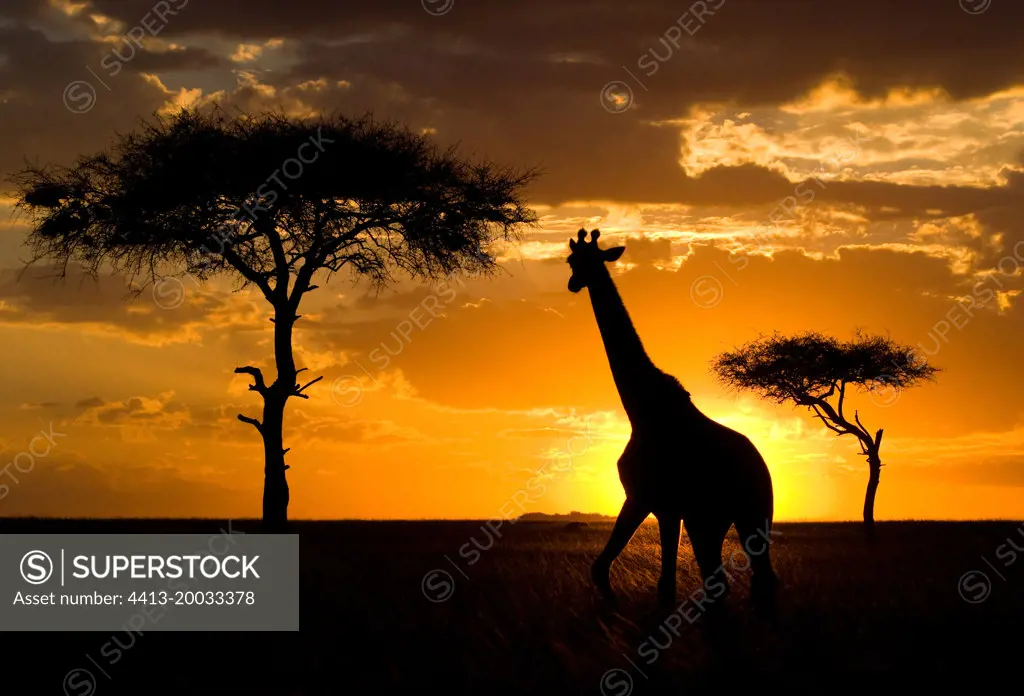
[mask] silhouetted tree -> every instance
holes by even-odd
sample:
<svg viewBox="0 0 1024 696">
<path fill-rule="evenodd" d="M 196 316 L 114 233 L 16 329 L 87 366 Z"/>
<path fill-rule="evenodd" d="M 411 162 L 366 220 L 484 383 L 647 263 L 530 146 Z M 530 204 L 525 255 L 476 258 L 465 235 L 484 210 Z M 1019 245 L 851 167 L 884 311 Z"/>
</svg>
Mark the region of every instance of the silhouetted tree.
<svg viewBox="0 0 1024 696">
<path fill-rule="evenodd" d="M 285 524 L 289 499 L 283 441 L 283 414 L 289 397 L 307 398 L 306 389 L 320 377 L 299 386 L 291 339 L 302 297 L 316 288 L 313 276 L 347 270 L 355 277 L 367 279 L 378 289 L 394 281 L 396 273 L 419 278 L 441 278 L 457 273 L 488 273 L 497 268 L 489 243 L 518 238 L 521 225 L 536 221 L 522 198 L 523 187 L 536 175 L 463 159 L 452 149 L 439 151 L 429 138 L 391 123 L 334 116 L 300 120 L 276 114 L 230 116 L 215 110 L 187 110 L 142 124 L 140 131 L 121 136 L 110 151 L 82 158 L 72 167 L 29 167 L 14 178 L 19 190 L 19 206 L 33 221 L 29 242 L 35 253 L 32 262 L 44 259 L 81 263 L 94 275 L 105 266 L 154 284 L 168 266 L 203 281 L 222 272 L 236 277 L 242 286 L 254 286 L 272 306 L 276 379 L 268 384 L 259 368 L 246 365 L 234 371 L 252 376 L 251 390 L 263 397 L 262 420 L 239 414 L 238 419 L 255 427 L 262 437 L 265 455 L 263 517 L 266 526 L 277 529 Z"/>
<path fill-rule="evenodd" d="M 731 352 L 725 352 L 713 359 L 712 368 L 720 380 L 731 387 L 749 390 L 779 403 L 791 402 L 809 408 L 824 425 L 838 436 L 851 435 L 856 437 L 869 465 L 869 476 L 863 509 L 864 531 L 869 540 L 874 538 L 874 505 L 882 464 L 879 452 L 883 434 L 880 428 L 873 435 L 861 421 L 855 409 L 852 423 L 845 413 L 847 390 L 851 385 L 869 392 L 880 390 L 901 390 L 934 379 L 939 369 L 929 365 L 913 348 L 900 345 L 888 338 L 857 333 L 852 341 L 845 342 L 814 332 L 787 337 L 776 334 L 760 338 Z"/>
</svg>

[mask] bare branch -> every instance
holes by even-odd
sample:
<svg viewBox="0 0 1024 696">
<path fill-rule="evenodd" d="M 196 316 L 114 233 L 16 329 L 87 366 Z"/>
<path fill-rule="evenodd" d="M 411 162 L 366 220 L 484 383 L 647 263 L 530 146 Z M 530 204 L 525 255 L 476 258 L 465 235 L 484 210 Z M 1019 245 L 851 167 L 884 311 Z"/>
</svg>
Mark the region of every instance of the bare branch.
<svg viewBox="0 0 1024 696">
<path fill-rule="evenodd" d="M 289 303 L 293 310 L 297 309 L 301 301 L 302 296 L 308 291 L 313 275 L 319 268 L 326 267 L 326 258 L 321 251 L 321 243 L 318 239 L 304 256 L 304 262 L 297 272 L 296 279 L 289 297 Z"/>
<path fill-rule="evenodd" d="M 249 417 L 239 413 L 237 417 L 239 421 L 253 425 L 262 435 L 263 431 L 262 424 L 259 420 Z"/>
<path fill-rule="evenodd" d="M 261 395 L 266 396 L 268 391 L 263 375 L 260 369 L 252 366 L 237 367 L 234 371 L 237 374 L 248 374 L 252 376 L 255 383 L 249 386 L 249 391 L 258 391 Z"/>
<path fill-rule="evenodd" d="M 253 225 L 267 240 L 273 256 L 276 275 L 275 292 L 282 297 L 287 297 L 290 274 L 290 268 L 286 258 L 283 241 L 275 224 L 270 218 L 262 218 L 255 219 Z"/>
<path fill-rule="evenodd" d="M 825 426 L 830 430 L 834 432 L 839 436 L 847 434 L 855 434 L 834 424 L 829 420 L 826 417 L 821 411 L 818 405 L 814 403 L 808 404 L 814 412 L 816 417 L 820 419 Z"/>
<path fill-rule="evenodd" d="M 857 410 L 855 410 L 855 421 L 860 428 L 863 433 L 868 441 L 873 443 L 873 440 L 870 435 L 866 427 L 862 423 L 859 418 L 859 414 Z"/>
<path fill-rule="evenodd" d="M 323 379 L 323 375 L 314 379 L 306 384 L 300 388 L 298 384 L 295 385 L 295 390 L 292 395 L 301 398 L 308 398 L 308 395 L 303 393 L 308 387 Z"/>
<path fill-rule="evenodd" d="M 241 274 L 244 278 L 258 287 L 261 291 L 266 299 L 273 302 L 274 296 L 274 291 L 270 286 L 264 274 L 258 272 L 247 264 L 239 256 L 232 248 L 226 246 L 223 251 L 222 254 L 226 261 Z"/>
</svg>

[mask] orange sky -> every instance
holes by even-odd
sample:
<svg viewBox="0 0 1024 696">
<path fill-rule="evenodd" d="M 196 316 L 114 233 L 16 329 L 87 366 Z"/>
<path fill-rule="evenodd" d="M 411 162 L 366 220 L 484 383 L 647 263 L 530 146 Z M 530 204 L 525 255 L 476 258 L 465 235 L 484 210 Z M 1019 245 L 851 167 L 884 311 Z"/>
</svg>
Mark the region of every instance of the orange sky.
<svg viewBox="0 0 1024 696">
<path fill-rule="evenodd" d="M 456 65 L 449 83 L 418 75 L 414 59 L 399 52 L 371 67 L 340 53 L 320 64 L 304 51 L 301 38 L 253 26 L 239 37 L 201 9 L 146 45 L 170 65 L 138 63 L 89 114 L 68 114 L 56 94 L 82 70 L 61 52 L 50 82 L 0 82 L 10 138 L 2 158 L 7 173 L 28 157 L 62 161 L 100 146 L 138 115 L 216 99 L 245 107 L 275 105 L 294 113 L 371 105 L 472 151 L 549 167 L 530 195 L 542 222 L 519 246 L 502 250 L 502 274 L 434 289 L 409 283 L 377 297 L 339 276 L 308 297 L 296 333 L 297 361 L 325 379 L 288 407 L 286 429 L 292 518 L 481 518 L 506 514 L 513 499 L 527 511 L 615 513 L 623 498 L 614 465 L 629 435 L 587 297 L 568 293 L 567 240 L 582 226 L 602 229 L 602 243 L 628 249 L 614 271 L 621 293 L 654 363 L 679 378 L 705 413 L 747 434 L 761 449 L 773 474 L 778 519 L 859 519 L 868 470 L 853 441 L 833 437 L 804 411 L 725 391 L 708 373 L 709 359 L 765 332 L 815 330 L 848 338 L 857 327 L 921 347 L 942 370 L 938 382 L 901 394 L 852 397 L 868 429 L 885 428 L 876 518 L 1020 518 L 1024 513 L 1024 438 L 1019 383 L 1024 201 L 1024 86 L 1009 78 L 967 90 L 951 64 L 922 65 L 898 50 L 903 73 L 849 59 L 849 72 L 831 69 L 846 53 L 803 64 L 790 55 L 768 94 L 731 81 L 728 62 L 714 65 L 731 92 L 698 85 L 674 102 L 667 97 L 691 76 L 679 57 L 634 94 L 624 114 L 601 109 L 600 85 L 660 35 L 676 14 L 643 5 L 651 26 L 604 58 L 570 40 L 564 54 L 545 46 L 546 64 L 594 68 L 564 111 L 551 107 L 559 85 L 537 82 L 536 104 L 520 109 L 469 94 L 479 75 Z M 167 281 L 131 300 L 123 278 L 49 280 L 39 267 L 19 278 L 26 226 L 4 214 L 0 219 L 0 355 L 5 387 L 0 397 L 0 468 L 9 464 L 0 514 L 257 517 L 262 485 L 261 444 L 236 413 L 258 414 L 259 402 L 235 366 L 270 363 L 269 313 L 256 296 L 224 282 Z M 90 3 L 50 2 L 41 23 L 93 62 L 131 24 Z M 412 34 L 434 49 L 448 30 L 467 37 L 463 49 L 472 56 L 493 26 L 457 5 L 450 18 L 410 18 Z M 742 23 L 759 24 L 756 5 L 736 0 L 689 41 L 695 53 L 743 39 Z M 4 79 L 44 34 L 26 27 L 23 43 L 11 41 L 0 75 Z M 994 45 L 1007 18 L 967 16 L 953 4 L 946 21 L 954 35 L 966 21 L 987 22 Z M 444 315 L 431 319 L 423 304 L 444 306 Z M 38 115 L 53 106 L 53 126 Z M 502 77 L 522 89 L 520 73 Z"/>
</svg>

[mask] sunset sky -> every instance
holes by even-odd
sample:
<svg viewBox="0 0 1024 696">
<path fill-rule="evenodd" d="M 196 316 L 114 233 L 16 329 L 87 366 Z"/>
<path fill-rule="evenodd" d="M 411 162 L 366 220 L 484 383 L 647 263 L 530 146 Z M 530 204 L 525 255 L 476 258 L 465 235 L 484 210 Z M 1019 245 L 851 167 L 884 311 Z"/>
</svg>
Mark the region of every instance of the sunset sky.
<svg viewBox="0 0 1024 696">
<path fill-rule="evenodd" d="M 868 468 L 853 441 L 834 437 L 804 411 L 725 390 L 709 373 L 710 358 L 766 332 L 815 330 L 847 338 L 859 327 L 918 347 L 942 370 L 938 381 L 904 393 L 855 394 L 852 403 L 869 429 L 885 428 L 877 519 L 1024 517 L 1024 409 L 1020 405 L 1024 236 L 1024 60 L 1019 37 L 1024 5 L 1010 0 L 918 0 L 897 3 L 734 0 L 695 2 L 412 0 L 400 2 L 145 0 L 5 0 L 0 11 L 0 172 L 5 178 L 28 162 L 69 164 L 156 113 L 215 103 L 252 111 L 273 107 L 299 117 L 336 110 L 396 119 L 472 156 L 544 171 L 526 193 L 541 222 L 519 245 L 502 248 L 502 273 L 438 288 L 406 283 L 377 297 L 342 273 L 306 299 L 295 342 L 298 362 L 325 378 L 288 407 L 285 429 L 292 518 L 480 518 L 500 516 L 533 478 L 525 511 L 616 513 L 624 497 L 614 467 L 629 434 L 586 293 L 568 293 L 567 240 L 582 226 L 601 229 L 604 244 L 627 246 L 614 277 L 649 353 L 660 368 L 677 376 L 708 415 L 747 434 L 763 452 L 774 479 L 777 519 L 859 519 Z M 26 221 L 15 216 L 7 184 L 0 198 L 0 470 L 8 464 L 0 515 L 258 517 L 264 469 L 260 441 L 235 414 L 258 415 L 261 404 L 235 366 L 271 363 L 269 309 L 254 292 L 234 292 L 231 278 L 201 286 L 189 279 L 163 281 L 132 299 L 123 276 L 85 277 L 73 267 L 61 283 L 44 264 L 24 270 Z M 419 309 L 426 302 L 445 306 L 437 319 Z"/>
</svg>

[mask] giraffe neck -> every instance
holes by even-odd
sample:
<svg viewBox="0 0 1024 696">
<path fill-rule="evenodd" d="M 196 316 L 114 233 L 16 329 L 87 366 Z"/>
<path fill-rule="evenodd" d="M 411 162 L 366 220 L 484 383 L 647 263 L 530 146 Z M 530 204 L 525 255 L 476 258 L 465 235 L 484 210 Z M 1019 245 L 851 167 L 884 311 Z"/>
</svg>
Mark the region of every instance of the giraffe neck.
<svg viewBox="0 0 1024 696">
<path fill-rule="evenodd" d="M 644 394 L 650 394 L 652 382 L 665 379 L 665 375 L 655 366 L 647 354 L 609 272 L 606 268 L 602 268 L 595 279 L 588 284 L 591 302 L 618 392 L 624 408 L 631 421 L 635 423 L 644 407 Z"/>
</svg>

